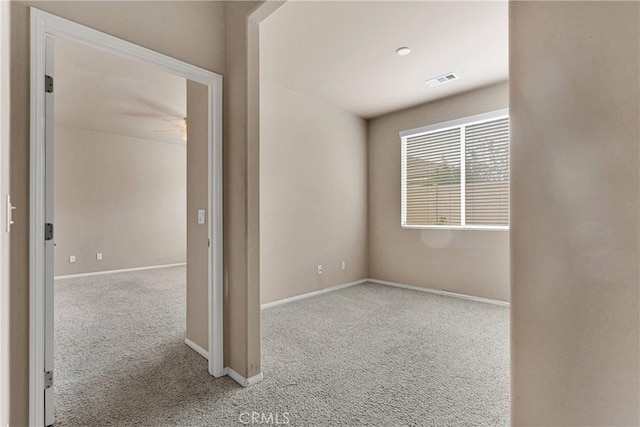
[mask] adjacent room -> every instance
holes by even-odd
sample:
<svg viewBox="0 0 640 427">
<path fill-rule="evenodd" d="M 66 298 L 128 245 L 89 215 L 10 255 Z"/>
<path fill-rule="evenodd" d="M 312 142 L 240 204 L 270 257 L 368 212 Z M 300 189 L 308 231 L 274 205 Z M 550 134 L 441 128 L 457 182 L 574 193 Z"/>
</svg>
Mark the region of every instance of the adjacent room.
<svg viewBox="0 0 640 427">
<path fill-rule="evenodd" d="M 509 425 L 509 163 L 508 71 L 508 3 L 502 2 L 287 2 L 260 25 L 260 270 L 264 380 L 284 374 L 299 392 L 291 417 L 303 425 Z"/>
<path fill-rule="evenodd" d="M 89 416 L 100 408 L 126 425 L 129 413 L 138 407 L 140 396 L 153 396 L 162 385 L 158 371 L 162 365 L 165 375 L 178 375 L 171 369 L 206 375 L 207 330 L 206 311 L 207 250 L 202 257 L 194 241 L 207 248 L 206 237 L 198 239 L 206 228 L 207 184 L 197 173 L 207 176 L 206 143 L 204 153 L 199 151 L 198 137 L 191 138 L 190 187 L 188 192 L 187 141 L 187 80 L 116 55 L 61 38 L 55 44 L 54 215 L 55 222 L 54 245 L 54 327 L 55 417 L 57 425 L 89 425 L 96 421 Z M 188 256 L 192 277 L 186 269 Z M 187 213 L 194 213 L 188 226 Z M 204 294 L 199 288 L 204 283 Z"/>
</svg>

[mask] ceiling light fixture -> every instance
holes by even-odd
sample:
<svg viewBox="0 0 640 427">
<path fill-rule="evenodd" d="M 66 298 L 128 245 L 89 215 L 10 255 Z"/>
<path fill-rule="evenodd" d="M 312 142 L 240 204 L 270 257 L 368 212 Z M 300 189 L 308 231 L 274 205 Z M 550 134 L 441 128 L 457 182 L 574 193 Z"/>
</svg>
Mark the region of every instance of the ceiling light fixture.
<svg viewBox="0 0 640 427">
<path fill-rule="evenodd" d="M 397 49 L 396 50 L 397 55 L 401 56 L 405 56 L 409 54 L 410 54 L 411 50 L 409 47 L 401 47 Z"/>
</svg>

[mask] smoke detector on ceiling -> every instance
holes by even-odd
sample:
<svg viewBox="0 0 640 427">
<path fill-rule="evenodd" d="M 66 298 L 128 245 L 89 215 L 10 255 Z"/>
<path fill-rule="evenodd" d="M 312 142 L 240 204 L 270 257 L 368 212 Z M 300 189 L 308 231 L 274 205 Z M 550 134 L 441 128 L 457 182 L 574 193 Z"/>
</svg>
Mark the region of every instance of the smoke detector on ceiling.
<svg viewBox="0 0 640 427">
<path fill-rule="evenodd" d="M 459 79 L 459 76 L 454 73 L 448 73 L 431 79 L 424 82 L 430 87 L 433 87 L 437 86 L 454 81 Z"/>
</svg>

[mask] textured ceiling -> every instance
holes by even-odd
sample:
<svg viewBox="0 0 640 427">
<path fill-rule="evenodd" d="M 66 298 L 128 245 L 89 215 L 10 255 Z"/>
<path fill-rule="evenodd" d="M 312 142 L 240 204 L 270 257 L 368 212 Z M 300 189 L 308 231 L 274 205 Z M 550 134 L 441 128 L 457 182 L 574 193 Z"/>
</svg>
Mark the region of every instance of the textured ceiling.
<svg viewBox="0 0 640 427">
<path fill-rule="evenodd" d="M 261 78 L 343 109 L 366 119 L 502 81 L 508 80 L 508 2 L 475 1 L 471 2 L 443 1 L 363 1 L 351 2 L 329 1 L 288 1 L 261 25 Z M 450 72 L 460 75 L 460 80 L 430 89 L 423 81 Z M 406 57 L 396 56 L 395 51 L 400 46 L 409 46 L 413 51 Z"/>
<path fill-rule="evenodd" d="M 179 133 L 159 133 L 153 131 L 178 128 L 164 119 L 179 121 L 186 116 L 186 80 L 168 73 L 156 70 L 143 64 L 63 39 L 55 39 L 55 119 L 57 124 L 126 136 L 180 144 L 184 144 Z"/>
</svg>

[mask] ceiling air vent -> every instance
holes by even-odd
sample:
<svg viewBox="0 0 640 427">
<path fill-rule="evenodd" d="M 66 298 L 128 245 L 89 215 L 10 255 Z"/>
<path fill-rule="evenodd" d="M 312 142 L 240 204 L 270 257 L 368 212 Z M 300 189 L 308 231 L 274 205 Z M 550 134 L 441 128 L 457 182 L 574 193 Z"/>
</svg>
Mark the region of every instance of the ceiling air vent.
<svg viewBox="0 0 640 427">
<path fill-rule="evenodd" d="M 430 87 L 434 87 L 437 86 L 456 80 L 460 79 L 459 78 L 455 73 L 448 73 L 431 79 L 424 82 Z"/>
</svg>

